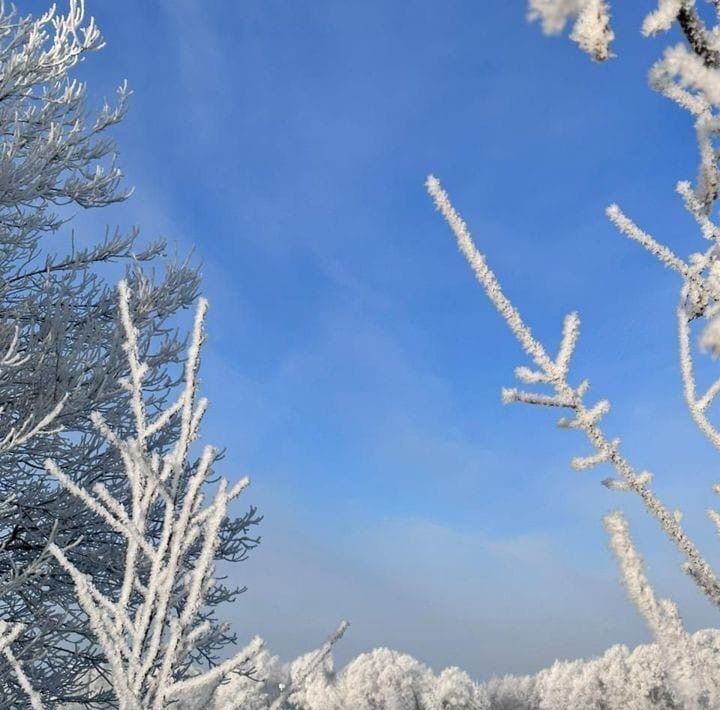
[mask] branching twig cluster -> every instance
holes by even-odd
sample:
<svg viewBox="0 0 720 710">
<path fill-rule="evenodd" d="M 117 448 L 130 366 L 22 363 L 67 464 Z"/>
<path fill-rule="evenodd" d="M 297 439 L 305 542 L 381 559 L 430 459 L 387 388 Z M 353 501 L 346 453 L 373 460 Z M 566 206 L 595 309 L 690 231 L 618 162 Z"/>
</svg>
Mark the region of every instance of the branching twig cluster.
<svg viewBox="0 0 720 710">
<path fill-rule="evenodd" d="M 246 477 L 231 487 L 221 478 L 212 502 L 203 506 L 206 486 L 218 452 L 206 445 L 197 461 L 189 459 L 208 402 L 197 398 L 197 380 L 206 304 L 202 299 L 197 310 L 185 368 L 183 389 L 176 401 L 152 419 L 146 411 L 142 382 L 149 368 L 140 355 L 137 330 L 131 318 L 129 288 L 123 280 L 119 287 L 120 316 L 125 336 L 124 346 L 130 373 L 124 384 L 129 394 L 135 422 L 135 436 L 125 439 L 110 427 L 100 413 L 93 414 L 93 422 L 104 438 L 116 449 L 124 462 L 128 493 L 123 498 L 113 495 L 101 481 L 95 484 L 91 493 L 75 484 L 51 459 L 46 462 L 46 468 L 64 487 L 124 538 L 126 551 L 121 590 L 116 599 L 103 593 L 88 575 L 82 573 L 55 543 L 49 549 L 74 582 L 79 602 L 87 614 L 94 633 L 109 661 L 112 687 L 122 710 L 159 710 L 185 692 L 218 685 L 228 673 L 246 670 L 262 644 L 257 639 L 231 658 L 204 672 L 183 678 L 187 656 L 213 628 L 201 618 L 201 609 L 215 583 L 214 567 L 220 528 L 230 504 L 249 484 Z M 152 438 L 176 418 L 180 421 L 180 432 L 174 447 L 162 456 L 152 449 Z M 150 520 L 158 513 L 163 521 L 158 540 L 149 535 Z"/>
<path fill-rule="evenodd" d="M 683 180 L 676 189 L 709 246 L 684 260 L 635 224 L 616 204 L 609 207 L 606 214 L 622 233 L 636 241 L 682 278 L 677 313 L 681 373 L 686 404 L 695 423 L 716 448 L 720 449 L 720 426 L 713 421 L 711 410 L 720 395 L 720 377 L 701 390 L 696 383 L 692 334 L 695 323 L 701 323 L 700 349 L 720 356 L 720 226 L 713 220 L 712 210 L 720 191 L 719 148 L 716 141 L 720 135 L 720 3 L 714 2 L 719 24 L 708 29 L 693 0 L 659 0 L 657 8 L 644 19 L 642 31 L 646 36 L 667 30 L 676 22 L 688 42 L 668 48 L 650 72 L 650 85 L 693 115 L 701 162 L 695 187 Z M 584 470 L 605 462 L 612 465 L 618 477 L 602 481 L 610 489 L 635 492 L 684 557 L 684 569 L 713 604 L 720 607 L 720 580 L 681 527 L 682 513 L 668 510 L 651 490 L 652 473 L 635 469 L 621 452 L 619 439 L 607 437 L 600 424 L 611 405 L 605 400 L 587 404 L 588 380 L 574 386 L 568 380 L 569 364 L 579 334 L 579 317 L 574 313 L 566 316 L 560 350 L 554 358 L 532 334 L 472 241 L 468 230 L 436 178 L 428 178 L 427 189 L 453 231 L 460 248 L 492 302 L 536 367 L 517 367 L 516 378 L 533 389 L 504 389 L 502 400 L 568 409 L 572 416 L 559 419 L 559 425 L 583 431 L 593 451 L 572 461 L 573 468 Z M 694 660 L 692 645 L 673 602 L 656 599 L 643 573 L 641 559 L 633 547 L 624 517 L 617 511 L 605 519 L 629 594 L 666 651 L 667 663 L 679 699 L 690 707 L 710 707 L 720 701 L 720 679 L 706 678 Z M 559 33 L 570 18 L 576 21 L 571 35 L 596 61 L 609 57 L 609 5 L 591 0 L 530 0 L 529 17 L 541 20 L 545 33 Z M 720 513 L 714 509 L 707 512 L 720 533 Z M 720 484 L 713 489 L 720 495 Z"/>
</svg>

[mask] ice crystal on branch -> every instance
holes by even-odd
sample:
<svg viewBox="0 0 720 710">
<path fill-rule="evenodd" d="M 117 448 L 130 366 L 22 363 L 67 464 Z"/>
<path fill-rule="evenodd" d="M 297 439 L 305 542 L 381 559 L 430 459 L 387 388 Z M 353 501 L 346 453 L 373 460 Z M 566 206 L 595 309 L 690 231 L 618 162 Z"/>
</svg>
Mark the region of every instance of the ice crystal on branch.
<svg viewBox="0 0 720 710">
<path fill-rule="evenodd" d="M 570 36 L 594 61 L 604 61 L 613 56 L 609 46 L 615 37 L 610 25 L 609 6 L 604 0 L 530 0 L 528 14 L 529 20 L 539 20 L 545 34 L 560 34 L 569 20 L 575 20 Z"/>
<path fill-rule="evenodd" d="M 669 30 L 672 25 L 676 20 L 684 5 L 693 4 L 686 1 L 688 0 L 659 0 L 657 8 L 646 16 L 642 24 L 642 32 L 646 35 L 650 35 Z"/>
</svg>

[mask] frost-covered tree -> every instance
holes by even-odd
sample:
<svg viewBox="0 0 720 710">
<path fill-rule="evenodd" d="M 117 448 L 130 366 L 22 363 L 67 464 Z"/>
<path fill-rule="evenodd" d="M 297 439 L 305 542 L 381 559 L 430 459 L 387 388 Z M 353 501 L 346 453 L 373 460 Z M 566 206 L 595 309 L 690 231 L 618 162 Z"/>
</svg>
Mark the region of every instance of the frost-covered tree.
<svg viewBox="0 0 720 710">
<path fill-rule="evenodd" d="M 720 3 L 712 1 L 715 17 L 713 26 L 707 26 L 694 0 L 661 0 L 643 22 L 642 32 L 647 35 L 665 31 L 677 22 L 687 42 L 670 47 L 650 71 L 650 85 L 693 116 L 700 154 L 700 166 L 696 183 L 678 182 L 677 191 L 706 241 L 702 250 L 683 259 L 649 235 L 612 204 L 606 214 L 621 232 L 642 245 L 681 277 L 677 318 L 680 347 L 680 370 L 686 403 L 693 421 L 716 448 L 720 448 L 720 427 L 711 409 L 720 394 L 720 377 L 701 390 L 696 383 L 694 361 L 700 349 L 715 356 L 720 352 L 720 228 L 712 217 L 720 189 L 717 140 L 720 133 Z M 533 367 L 521 366 L 514 371 L 523 388 L 503 389 L 503 400 L 566 410 L 570 414 L 559 419 L 560 426 L 582 432 L 590 445 L 590 453 L 574 458 L 571 466 L 582 471 L 607 462 L 615 469 L 616 476 L 602 481 L 610 489 L 636 493 L 684 558 L 683 569 L 713 604 L 720 607 L 720 579 L 682 528 L 680 512 L 666 507 L 652 490 L 652 474 L 633 465 L 622 452 L 620 440 L 606 433 L 601 422 L 611 406 L 607 400 L 588 401 L 589 383 L 585 378 L 577 382 L 570 374 L 571 357 L 578 340 L 580 320 L 575 312 L 565 317 L 559 351 L 554 355 L 537 339 L 505 293 L 438 180 L 431 176 L 427 182 L 427 190 L 453 231 L 459 247 L 491 301 L 521 345 Z M 671 707 L 720 707 L 720 678 L 716 660 L 699 651 L 691 636 L 685 631 L 675 603 L 656 597 L 644 574 L 642 560 L 633 546 L 624 516 L 616 510 L 604 519 L 629 595 L 655 635 L 662 666 L 667 677 Z M 570 35 L 595 61 L 610 58 L 609 42 L 613 39 L 608 3 L 598 0 L 529 0 L 529 18 L 541 20 L 545 33 L 560 32 L 568 20 L 576 21 Z M 568 706 L 600 707 L 599 702 L 577 696 Z M 720 513 L 711 509 L 708 515 L 720 532 Z M 699 330 L 699 348 L 692 345 L 692 330 Z M 580 685 L 592 689 L 591 680 Z"/>
<path fill-rule="evenodd" d="M 337 631 L 321 649 L 285 665 L 264 650 L 256 657 L 254 679 L 240 676 L 218 690 L 216 705 L 207 706 L 215 710 L 266 710 L 375 710 L 488 710 L 492 707 L 486 687 L 475 683 L 459 668 L 449 668 L 436 675 L 425 665 L 408 655 L 385 648 L 379 648 L 359 656 L 338 672 L 334 671 L 329 651 L 337 636 Z M 188 706 L 186 710 L 196 710 L 197 706 Z"/>
<path fill-rule="evenodd" d="M 480 686 L 487 695 L 490 709 L 495 710 L 576 710 L 581 707 L 597 710 L 685 710 L 703 706 L 694 702 L 679 700 L 674 679 L 668 675 L 664 648 L 658 644 L 640 645 L 631 651 L 622 645 L 614 645 L 598 658 L 587 660 L 560 661 L 532 676 L 507 676 L 490 680 Z M 693 650 L 704 666 L 704 674 L 711 675 L 719 673 L 720 632 L 716 630 L 703 630 L 689 637 Z"/>
<path fill-rule="evenodd" d="M 337 677 L 333 670 L 331 651 L 350 625 L 343 621 L 321 647 L 288 663 L 282 663 L 277 656 L 272 656 L 263 648 L 253 657 L 251 673 L 234 675 L 226 682 L 214 689 L 211 694 L 196 698 L 181 698 L 178 704 L 178 710 L 196 710 L 200 707 L 205 707 L 209 710 L 295 710 L 315 708 L 325 710 L 344 708 L 342 695 L 337 687 Z"/>
<path fill-rule="evenodd" d="M 138 249 L 136 229 L 127 234 L 111 230 L 90 246 L 79 248 L 62 234 L 74 208 L 98 208 L 126 198 L 108 130 L 124 117 L 129 92 L 122 84 L 116 102 L 92 111 L 87 104 L 85 84 L 73 77 L 78 64 L 104 45 L 94 20 L 85 16 L 82 0 L 70 0 L 65 15 L 52 8 L 39 17 L 25 16 L 0 1 L 0 355 L 0 540 L 0 620 L 13 629 L 12 651 L 34 690 L 48 703 L 90 701 L 99 676 L 108 674 L 108 658 L 92 636 L 85 611 L 76 601 L 72 579 L 46 554 L 52 541 L 82 573 L 93 572 L 94 585 L 106 595 L 121 587 L 123 578 L 122 537 L 44 473 L 43 462 L 49 455 L 80 487 L 101 481 L 111 493 L 122 490 L 124 465 L 117 451 L 107 445 L 89 421 L 91 411 L 99 411 L 112 429 L 125 436 L 134 426 L 127 393 L 117 384 L 128 372 L 117 322 L 115 292 L 100 272 L 108 262 L 125 263 L 125 276 L 134 294 L 130 306 L 139 333 L 138 348 L 149 369 L 144 381 L 148 413 L 161 411 L 175 387 L 185 348 L 172 316 L 193 302 L 198 288 L 198 270 L 186 261 L 168 261 L 158 272 L 143 270 L 143 263 L 160 261 L 165 250 L 162 241 Z M 218 559 L 239 560 L 257 542 L 247 532 L 259 519 L 252 507 L 244 517 L 224 520 L 214 552 Z M 193 663 L 211 663 L 232 635 L 213 620 L 213 607 L 238 593 L 218 582 L 209 594 L 203 613 L 213 629 L 193 650 Z M 28 697 L 11 665 L 0 663 L 0 707 L 25 707 Z M 176 433 L 171 427 L 154 435 L 153 448 L 161 453 L 171 446 Z M 149 520 L 149 535 L 157 537 L 162 533 L 162 519 Z"/>
</svg>

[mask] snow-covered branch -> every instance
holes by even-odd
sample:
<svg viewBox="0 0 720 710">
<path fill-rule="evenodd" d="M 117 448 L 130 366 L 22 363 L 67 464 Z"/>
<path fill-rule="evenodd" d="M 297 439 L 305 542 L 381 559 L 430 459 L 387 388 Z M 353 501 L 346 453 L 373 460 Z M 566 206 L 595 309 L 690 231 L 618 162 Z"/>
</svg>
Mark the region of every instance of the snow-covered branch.
<svg viewBox="0 0 720 710">
<path fill-rule="evenodd" d="M 328 638 L 322 646 L 316 651 L 304 666 L 301 672 L 294 677 L 291 682 L 284 687 L 279 695 L 268 710 L 282 710 L 286 701 L 293 693 L 303 689 L 308 680 L 317 669 L 321 666 L 331 653 L 334 645 L 340 640 L 349 626 L 349 622 L 343 621 L 333 633 Z M 240 702 L 227 710 L 242 710 Z"/>
<path fill-rule="evenodd" d="M 676 21 L 685 34 L 688 44 L 670 47 L 652 69 L 649 77 L 651 86 L 694 116 L 700 162 L 696 186 L 685 180 L 678 182 L 676 188 L 686 210 L 698 225 L 702 236 L 710 245 L 684 259 L 677 256 L 667 247 L 641 229 L 614 204 L 607 209 L 608 216 L 621 232 L 641 245 L 680 276 L 680 301 L 677 311 L 677 321 L 683 391 L 688 409 L 694 422 L 715 447 L 720 449 L 720 430 L 712 418 L 711 410 L 720 392 L 720 376 L 699 391 L 695 377 L 695 349 L 692 344 L 692 324 L 701 319 L 702 325 L 699 340 L 700 349 L 716 357 L 720 354 L 720 229 L 712 217 L 712 208 L 717 199 L 720 186 L 717 140 L 720 134 L 720 45 L 717 40 L 720 25 L 708 29 L 699 17 L 693 3 L 688 0 L 661 0 L 656 11 L 647 16 L 642 30 L 647 34 L 668 30 Z"/>
<path fill-rule="evenodd" d="M 438 180 L 431 176 L 426 184 L 429 193 L 455 235 L 459 247 L 491 301 L 538 370 L 533 370 L 523 367 L 516 371 L 521 381 L 541 383 L 552 387 L 553 395 L 524 393 L 505 389 L 503 400 L 565 407 L 571 411 L 573 417 L 560 419 L 559 424 L 564 427 L 582 430 L 594 450 L 591 454 L 573 459 L 574 467 L 581 470 L 606 462 L 614 467 L 622 489 L 632 491 L 639 495 L 647 509 L 685 558 L 684 569 L 713 603 L 720 608 L 720 582 L 713 571 L 683 530 L 677 517 L 667 510 L 649 487 L 652 476 L 645 472 L 639 473 L 620 452 L 620 440 L 607 438 L 600 425 L 601 418 L 609 411 L 609 403 L 604 399 L 589 407 L 584 400 L 590 385 L 586 379 L 575 387 L 568 382 L 567 375 L 572 352 L 577 342 L 579 329 L 579 318 L 574 313 L 566 318 L 559 353 L 554 359 L 534 336 L 511 301 L 504 294 L 498 280 L 473 242 L 465 223 L 454 208 Z"/>
<path fill-rule="evenodd" d="M 124 581 L 116 598 L 108 596 L 54 544 L 49 549 L 74 582 L 78 599 L 109 662 L 113 689 L 122 710 L 158 710 L 187 692 L 216 687 L 230 672 L 246 672 L 261 646 L 259 639 L 213 669 L 188 676 L 184 672 L 189 654 L 211 629 L 202 618 L 201 609 L 215 581 L 214 567 L 221 525 L 226 518 L 229 504 L 249 485 L 246 477 L 230 487 L 225 479 L 220 479 L 214 497 L 205 504 L 205 491 L 217 453 L 207 445 L 197 460 L 190 460 L 191 448 L 198 438 L 199 428 L 207 403 L 197 397 L 199 367 L 206 302 L 201 300 L 197 310 L 185 367 L 183 387 L 176 401 L 152 420 L 146 410 L 143 385 L 148 369 L 138 349 L 138 333 L 130 312 L 131 292 L 125 281 L 119 285 L 119 308 L 129 373 L 123 385 L 128 391 L 135 421 L 135 436 L 123 440 L 98 413 L 92 418 L 98 430 L 124 461 L 127 491 L 121 499 L 98 483 L 91 492 L 79 487 L 49 459 L 45 467 L 70 492 L 122 534 L 125 541 Z M 152 449 L 152 436 L 171 424 L 179 418 L 179 433 L 174 446 L 162 455 Z M 151 535 L 149 528 L 152 517 L 162 519 L 159 535 Z"/>
<path fill-rule="evenodd" d="M 671 681 L 670 687 L 680 707 L 716 707 L 720 701 L 720 680 L 711 673 L 704 672 L 691 638 L 684 628 L 677 605 L 670 599 L 658 598 L 645 574 L 643 562 L 632 541 L 626 519 L 621 512 L 615 511 L 605 516 L 604 523 L 610 538 L 610 544 L 619 564 L 625 586 L 629 596 L 655 636 L 659 648 L 663 655 L 664 666 Z"/>
<path fill-rule="evenodd" d="M 608 3 L 603 0 L 530 0 L 528 14 L 529 20 L 540 20 L 543 31 L 547 34 L 560 34 L 569 20 L 575 20 L 570 36 L 573 41 L 595 61 L 604 61 L 613 56 L 609 46 L 615 37 L 610 25 L 610 15 Z"/>
</svg>

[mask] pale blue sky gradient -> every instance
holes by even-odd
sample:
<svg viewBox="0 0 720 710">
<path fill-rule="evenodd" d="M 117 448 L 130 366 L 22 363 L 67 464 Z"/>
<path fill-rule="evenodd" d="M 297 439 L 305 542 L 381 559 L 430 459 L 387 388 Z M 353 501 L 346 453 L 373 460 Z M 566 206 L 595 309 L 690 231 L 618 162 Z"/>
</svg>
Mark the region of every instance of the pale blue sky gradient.
<svg viewBox="0 0 720 710">
<path fill-rule="evenodd" d="M 619 585 L 600 519 L 608 509 L 624 507 L 660 592 L 675 595 L 691 628 L 714 624 L 715 615 L 678 570 L 679 559 L 635 501 L 600 486 L 606 470 L 574 473 L 568 459 L 589 452 L 579 434 L 556 429 L 553 413 L 499 403 L 523 355 L 477 286 L 422 187 L 430 171 L 442 179 L 506 288 L 539 336 L 556 344 L 564 313 L 578 308 L 584 327 L 573 371 L 613 403 L 608 432 L 622 436 L 629 459 L 655 472 L 659 496 L 685 510 L 688 530 L 718 560 L 710 525 L 703 515 L 718 468 L 708 443 L 694 430 L 682 405 L 674 331 L 675 277 L 613 231 L 602 212 L 614 200 L 683 255 L 703 245 L 673 190 L 676 180 L 695 176 L 696 154 L 689 117 L 646 87 L 646 73 L 668 39 L 643 40 L 637 28 L 651 3 L 617 3 L 615 61 L 598 67 L 566 39 L 547 39 L 525 21 L 521 0 L 499 3 L 366 0 L 355 2 L 269 0 L 89 3 L 108 45 L 80 70 L 99 99 L 125 77 L 135 92 L 129 116 L 116 133 L 128 182 L 137 189 L 129 203 L 77 218 L 76 229 L 88 232 L 107 222 L 139 226 L 147 239 L 162 234 L 204 260 L 204 291 L 211 303 L 202 385 L 211 403 L 205 438 L 228 449 L 222 472 L 253 478 L 245 499 L 261 508 L 263 545 L 230 575 L 250 589 L 227 614 L 243 639 L 258 633 L 285 659 L 316 647 L 343 617 L 353 624 L 336 652 L 340 662 L 380 644 L 406 651 L 436 668 L 459 664 L 476 677 L 537 670 L 560 658 L 598 653 L 614 642 L 634 644 L 650 638 Z"/>
</svg>

